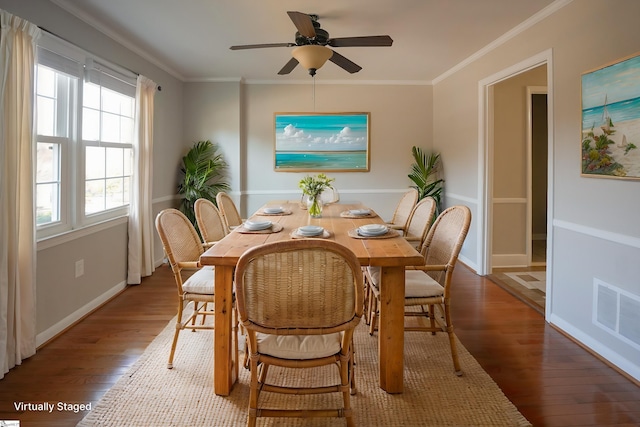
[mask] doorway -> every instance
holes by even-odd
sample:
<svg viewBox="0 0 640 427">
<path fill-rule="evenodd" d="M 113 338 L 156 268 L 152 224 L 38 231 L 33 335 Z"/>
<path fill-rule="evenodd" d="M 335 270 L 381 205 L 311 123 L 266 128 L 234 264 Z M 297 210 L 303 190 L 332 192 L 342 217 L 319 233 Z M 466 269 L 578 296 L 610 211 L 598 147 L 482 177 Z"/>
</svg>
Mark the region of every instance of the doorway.
<svg viewBox="0 0 640 427">
<path fill-rule="evenodd" d="M 482 230 L 479 234 L 482 266 L 479 270 L 490 277 L 499 272 L 501 276 L 506 277 L 506 272 L 523 272 L 527 280 L 535 280 L 537 289 L 520 287 L 523 291 L 519 297 L 543 314 L 548 312 L 551 302 L 544 297 L 550 294 L 551 284 L 549 280 L 552 256 L 551 252 L 553 227 L 547 227 L 547 219 L 552 211 L 552 180 L 553 170 L 547 166 L 552 162 L 552 107 L 550 94 L 552 89 L 552 51 L 545 51 L 479 82 L 480 104 L 480 140 L 483 156 L 481 214 Z M 546 125 L 535 130 L 547 134 L 542 143 L 530 132 L 541 121 Z M 516 295 L 515 287 L 502 286 Z M 537 72 L 542 78 L 536 80 L 530 75 Z M 538 150 L 540 144 L 545 145 L 546 151 Z M 542 114 L 536 109 L 543 103 Z M 526 297 L 527 292 L 536 298 Z"/>
<path fill-rule="evenodd" d="M 527 86 L 527 200 L 528 204 L 527 215 L 527 240 L 529 244 L 527 248 L 527 267 L 539 267 L 546 266 L 547 209 L 548 141 L 548 129 L 547 86 Z"/>
</svg>

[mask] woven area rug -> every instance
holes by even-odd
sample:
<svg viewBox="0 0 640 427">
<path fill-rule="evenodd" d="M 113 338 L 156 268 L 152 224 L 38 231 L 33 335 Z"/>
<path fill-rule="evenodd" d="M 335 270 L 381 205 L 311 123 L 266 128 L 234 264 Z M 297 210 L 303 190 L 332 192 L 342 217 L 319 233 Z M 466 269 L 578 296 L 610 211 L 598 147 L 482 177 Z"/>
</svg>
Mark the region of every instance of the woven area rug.
<svg viewBox="0 0 640 427">
<path fill-rule="evenodd" d="M 476 361 L 458 341 L 458 347 L 463 376 L 454 375 L 447 334 L 432 335 L 422 332 L 406 332 L 405 344 L 404 393 L 395 395 L 388 394 L 378 387 L 377 338 L 369 336 L 365 324 L 361 323 L 357 328 L 355 338 L 357 367 L 356 374 L 358 393 L 351 398 L 356 424 L 360 426 L 531 426 Z M 166 365 L 175 323 L 171 321 L 163 332 L 154 340 L 133 367 L 111 388 L 77 426 L 141 427 L 158 426 L 246 426 L 249 385 L 249 372 L 241 367 L 238 381 L 229 397 L 215 396 L 212 387 L 212 347 L 213 335 L 211 331 L 181 332 L 173 369 L 168 371 Z M 262 403 L 275 407 L 318 407 L 340 401 L 339 394 L 319 396 L 284 396 L 263 392 L 260 397 Z M 270 369 L 268 377 L 294 384 L 300 381 L 322 381 L 337 374 L 337 369 L 331 365 L 301 376 L 302 371 Z M 347 425 L 343 419 L 331 418 L 309 420 L 274 418 L 260 418 L 257 426 L 324 426 Z"/>
</svg>

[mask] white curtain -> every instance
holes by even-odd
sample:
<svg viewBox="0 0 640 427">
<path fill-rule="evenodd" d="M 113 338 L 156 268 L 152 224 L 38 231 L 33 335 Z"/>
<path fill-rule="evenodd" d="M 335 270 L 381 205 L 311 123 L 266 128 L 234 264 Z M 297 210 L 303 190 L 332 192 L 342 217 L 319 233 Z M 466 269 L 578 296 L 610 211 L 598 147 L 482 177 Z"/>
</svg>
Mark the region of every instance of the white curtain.
<svg viewBox="0 0 640 427">
<path fill-rule="evenodd" d="M 141 278 L 151 275 L 154 270 L 154 255 L 153 251 L 154 231 L 154 222 L 152 208 L 153 156 L 153 131 L 154 97 L 157 85 L 150 79 L 140 75 L 137 80 L 136 101 L 136 133 L 137 141 L 134 151 L 134 175 L 129 209 L 128 234 L 128 284 L 141 284 Z"/>
<path fill-rule="evenodd" d="M 35 194 L 33 106 L 35 58 L 35 44 L 40 35 L 39 27 L 0 9 L 0 378 L 24 359 L 34 354 L 36 349 L 35 271 L 36 255 L 34 200 Z"/>
</svg>

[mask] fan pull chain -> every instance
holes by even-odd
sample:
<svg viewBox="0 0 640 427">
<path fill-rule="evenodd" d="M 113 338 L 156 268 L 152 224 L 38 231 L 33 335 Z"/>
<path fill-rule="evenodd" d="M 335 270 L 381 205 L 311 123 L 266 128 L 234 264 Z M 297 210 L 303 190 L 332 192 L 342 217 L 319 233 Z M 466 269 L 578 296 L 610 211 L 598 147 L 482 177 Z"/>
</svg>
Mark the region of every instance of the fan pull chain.
<svg viewBox="0 0 640 427">
<path fill-rule="evenodd" d="M 312 92 L 313 108 L 313 112 L 316 112 L 315 97 L 315 76 L 312 76 L 313 86 Z"/>
</svg>

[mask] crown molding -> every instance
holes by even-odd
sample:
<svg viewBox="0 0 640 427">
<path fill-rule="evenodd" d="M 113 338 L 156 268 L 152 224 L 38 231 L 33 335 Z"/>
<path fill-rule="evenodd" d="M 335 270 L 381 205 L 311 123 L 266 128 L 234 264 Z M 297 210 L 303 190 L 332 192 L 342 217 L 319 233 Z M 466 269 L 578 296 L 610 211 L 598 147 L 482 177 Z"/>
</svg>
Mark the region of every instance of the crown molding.
<svg viewBox="0 0 640 427">
<path fill-rule="evenodd" d="M 138 55 L 177 79 L 181 81 L 185 81 L 185 77 L 175 70 L 168 66 L 157 58 L 151 55 L 146 51 L 126 39 L 91 16 L 85 13 L 66 0 L 50 0 L 50 1 L 69 13 L 86 23 L 92 27 Z"/>
<path fill-rule="evenodd" d="M 520 24 L 501 36 L 497 39 L 437 77 L 431 82 L 435 85 L 458 71 L 482 57 L 536 24 L 557 12 L 557 11 L 571 3 L 574 0 L 557 0 L 552 3 Z"/>
</svg>

